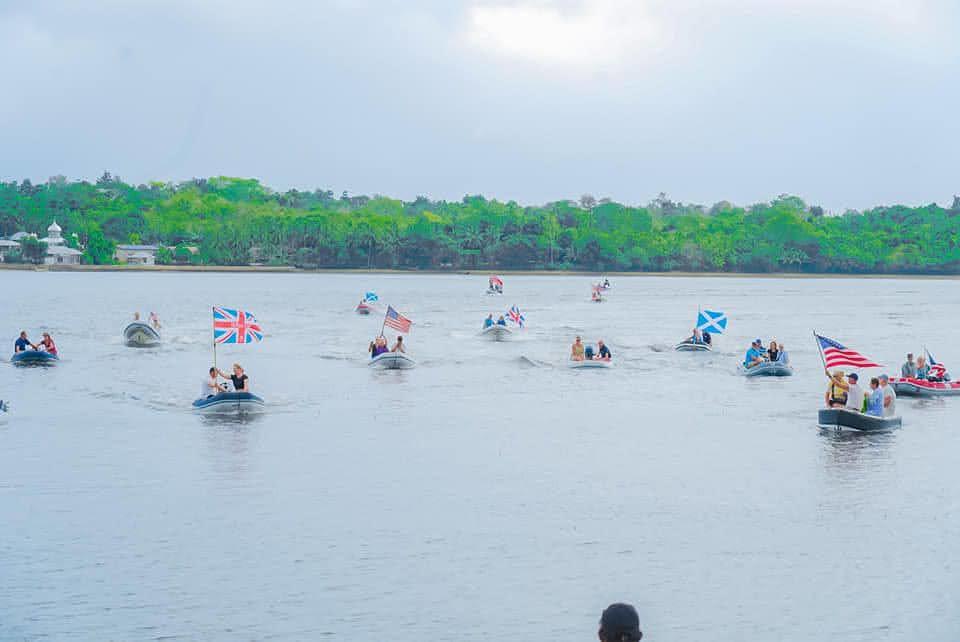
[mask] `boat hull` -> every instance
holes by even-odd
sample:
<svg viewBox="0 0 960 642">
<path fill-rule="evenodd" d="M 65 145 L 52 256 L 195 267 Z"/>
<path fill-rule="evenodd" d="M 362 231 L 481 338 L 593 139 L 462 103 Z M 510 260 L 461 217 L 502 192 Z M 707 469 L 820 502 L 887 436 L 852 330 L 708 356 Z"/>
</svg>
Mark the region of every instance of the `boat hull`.
<svg viewBox="0 0 960 642">
<path fill-rule="evenodd" d="M 579 361 L 571 360 L 568 363 L 568 368 L 575 369 L 608 369 L 613 367 L 613 364 L 611 360 L 592 359 Z"/>
<path fill-rule="evenodd" d="M 874 432 L 888 430 L 901 427 L 901 420 L 900 416 L 888 417 L 877 417 L 849 410 L 837 408 L 825 408 L 818 411 L 818 425 L 823 428 L 838 430 L 850 430 L 862 432 Z"/>
<path fill-rule="evenodd" d="M 149 324 L 141 322 L 131 322 L 123 331 L 124 340 L 127 346 L 134 347 L 149 347 L 158 345 L 161 341 L 160 334 L 152 327 Z"/>
<path fill-rule="evenodd" d="M 263 399 L 249 392 L 225 392 L 202 399 L 195 400 L 192 405 L 194 411 L 201 414 L 223 414 L 232 415 L 256 413 L 264 410 L 264 403 Z"/>
<path fill-rule="evenodd" d="M 707 352 L 712 351 L 712 347 L 710 344 L 700 343 L 695 343 L 688 341 L 683 341 L 675 346 L 675 351 L 702 352 Z"/>
<path fill-rule="evenodd" d="M 789 364 L 780 362 L 765 362 L 747 369 L 742 363 L 738 368 L 738 372 L 742 375 L 748 377 L 779 377 L 792 376 L 794 373 L 793 369 Z"/>
<path fill-rule="evenodd" d="M 960 382 L 932 382 L 920 379 L 906 378 L 891 378 L 890 383 L 893 387 L 897 395 L 917 397 L 927 397 L 960 396 Z"/>
<path fill-rule="evenodd" d="M 417 364 L 414 360 L 404 354 L 403 353 L 385 353 L 371 359 L 368 366 L 372 368 L 394 370 L 412 369 Z"/>
<path fill-rule="evenodd" d="M 11 363 L 20 366 L 51 366 L 56 364 L 59 360 L 58 356 L 45 351 L 33 350 L 26 350 L 14 354 L 11 358 Z"/>
<path fill-rule="evenodd" d="M 481 332 L 481 336 L 490 340 L 499 342 L 509 340 L 512 334 L 512 331 L 509 327 L 500 325 L 495 325 L 484 328 Z"/>
</svg>

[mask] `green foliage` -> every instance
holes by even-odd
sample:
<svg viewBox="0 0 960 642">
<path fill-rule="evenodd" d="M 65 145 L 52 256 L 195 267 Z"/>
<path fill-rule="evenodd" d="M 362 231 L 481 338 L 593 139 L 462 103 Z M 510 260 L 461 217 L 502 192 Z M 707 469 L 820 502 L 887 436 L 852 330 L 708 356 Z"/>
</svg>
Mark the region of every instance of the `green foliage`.
<svg viewBox="0 0 960 642">
<path fill-rule="evenodd" d="M 52 219 L 59 221 L 71 246 L 75 233 L 87 263 L 111 263 L 115 243 L 154 243 L 177 248 L 158 251 L 159 263 L 244 265 L 250 262 L 317 268 L 628 270 L 647 271 L 672 270 L 748 272 L 855 272 L 955 273 L 960 271 L 960 198 L 948 210 L 935 205 L 919 207 L 890 206 L 832 216 L 790 194 L 743 209 L 723 200 L 709 208 L 676 202 L 662 194 L 645 206 L 633 207 L 584 194 L 578 201 L 559 201 L 532 208 L 470 194 L 458 202 L 436 201 L 420 196 L 410 203 L 381 196 L 334 195 L 332 190 L 274 192 L 253 179 L 216 177 L 173 184 L 155 182 L 133 187 L 106 171 L 94 184 L 55 177 L 43 184 L 0 182 L 0 236 L 22 230 L 42 234 Z M 23 260 L 42 261 L 43 250 L 35 240 L 24 245 Z"/>
</svg>

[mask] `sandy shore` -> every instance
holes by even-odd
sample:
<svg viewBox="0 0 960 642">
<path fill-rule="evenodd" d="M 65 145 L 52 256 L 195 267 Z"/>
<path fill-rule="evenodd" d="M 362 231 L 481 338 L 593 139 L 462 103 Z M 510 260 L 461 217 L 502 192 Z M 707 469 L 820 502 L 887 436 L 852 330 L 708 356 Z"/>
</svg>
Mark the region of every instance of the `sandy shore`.
<svg viewBox="0 0 960 642">
<path fill-rule="evenodd" d="M 121 265 L 79 265 L 75 266 L 11 264 L 0 263 L 0 270 L 47 272 L 195 272 L 228 273 L 335 274 L 464 275 L 486 276 L 492 274 L 507 276 L 581 276 L 598 278 L 601 273 L 590 271 L 506 270 L 438 270 L 357 269 L 337 268 L 308 270 L 285 266 L 221 266 L 169 265 L 139 266 Z M 862 274 L 773 272 L 769 273 L 703 272 L 674 272 L 603 272 L 603 276 L 613 278 L 660 277 L 683 278 L 755 278 L 778 279 L 919 279 L 952 280 L 960 279 L 960 274 Z"/>
</svg>

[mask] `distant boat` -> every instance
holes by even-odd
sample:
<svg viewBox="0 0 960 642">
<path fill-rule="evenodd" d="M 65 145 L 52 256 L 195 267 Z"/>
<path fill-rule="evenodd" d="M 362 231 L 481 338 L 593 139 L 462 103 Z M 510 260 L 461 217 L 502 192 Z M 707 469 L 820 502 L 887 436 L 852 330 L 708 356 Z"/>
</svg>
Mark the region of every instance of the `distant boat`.
<svg viewBox="0 0 960 642">
<path fill-rule="evenodd" d="M 141 321 L 134 321 L 127 325 L 123 332 L 124 339 L 127 346 L 134 347 L 151 347 L 161 344 L 161 337 L 158 331 L 149 324 Z"/>
<path fill-rule="evenodd" d="M 677 351 L 705 352 L 712 351 L 712 344 L 709 344 L 701 342 L 696 342 L 691 338 L 689 338 L 677 344 L 674 349 Z"/>
<path fill-rule="evenodd" d="M 960 395 L 960 382 L 949 381 L 947 382 L 935 382 L 924 379 L 896 377 L 889 380 L 890 385 L 893 387 L 897 395 L 917 397 L 930 397 L 953 396 Z"/>
<path fill-rule="evenodd" d="M 397 352 L 386 352 L 372 358 L 368 363 L 369 367 L 383 369 L 410 369 L 416 367 L 416 362 L 405 354 Z"/>
<path fill-rule="evenodd" d="M 586 359 L 582 360 L 569 360 L 567 366 L 568 368 L 575 369 L 608 369 L 613 367 L 613 363 L 611 360 L 599 359 Z"/>
<path fill-rule="evenodd" d="M 219 394 L 195 400 L 192 405 L 194 411 L 202 414 L 239 415 L 262 412 L 265 406 L 263 399 L 249 392 L 221 392 Z"/>
<path fill-rule="evenodd" d="M 26 350 L 15 353 L 11 358 L 11 363 L 20 366 L 51 366 L 56 364 L 59 360 L 59 356 L 49 352 L 38 350 Z"/>
<path fill-rule="evenodd" d="M 763 362 L 747 369 L 742 363 L 738 367 L 738 373 L 747 377 L 754 377 L 767 376 L 778 377 L 791 376 L 794 374 L 793 369 L 787 362 L 777 361 L 771 362 Z"/>
<path fill-rule="evenodd" d="M 357 314 L 362 315 L 370 315 L 374 308 L 366 302 L 362 300 L 357 306 L 355 310 Z"/>
<path fill-rule="evenodd" d="M 494 324 L 486 327 L 481 330 L 481 336 L 493 341 L 500 342 L 509 340 L 514 331 L 511 328 L 505 325 Z"/>
<path fill-rule="evenodd" d="M 818 410 L 818 425 L 823 428 L 839 431 L 852 430 L 863 432 L 872 432 L 888 430 L 901 427 L 902 423 L 900 416 L 888 417 L 879 417 L 841 408 L 826 408 Z"/>
<path fill-rule="evenodd" d="M 498 276 L 490 276 L 488 284 L 488 288 L 486 291 L 487 295 L 503 295 L 503 288 L 504 284 L 502 279 Z"/>
</svg>

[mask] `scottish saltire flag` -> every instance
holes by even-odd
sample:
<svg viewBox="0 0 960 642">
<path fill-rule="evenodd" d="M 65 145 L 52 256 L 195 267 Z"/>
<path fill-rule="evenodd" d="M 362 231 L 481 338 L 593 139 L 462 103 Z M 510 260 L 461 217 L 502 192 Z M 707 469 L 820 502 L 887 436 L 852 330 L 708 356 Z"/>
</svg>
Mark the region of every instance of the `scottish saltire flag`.
<svg viewBox="0 0 960 642">
<path fill-rule="evenodd" d="M 856 368 L 864 368 L 883 367 L 868 358 L 855 351 L 850 349 L 834 340 L 815 334 L 817 340 L 823 356 L 826 368 L 832 368 L 836 366 L 850 366 Z"/>
<path fill-rule="evenodd" d="M 704 310 L 699 313 L 697 321 L 697 328 L 701 331 L 717 334 L 723 333 L 727 325 L 728 320 L 726 314 L 722 312 L 717 312 L 708 310 Z"/>
<path fill-rule="evenodd" d="M 523 327 L 526 318 L 522 314 L 517 306 L 513 305 L 507 312 L 507 317 L 519 326 Z"/>
<path fill-rule="evenodd" d="M 368 302 L 373 302 L 378 301 L 378 297 L 376 293 L 371 291 L 367 291 L 364 296 L 364 301 L 370 303 Z"/>
<path fill-rule="evenodd" d="M 232 344 L 236 343 L 243 344 L 262 341 L 263 335 L 262 329 L 252 314 L 241 310 L 231 309 L 214 306 L 213 311 L 214 342 L 218 344 Z"/>
<path fill-rule="evenodd" d="M 385 318 L 384 325 L 391 327 L 401 333 L 409 333 L 412 323 L 412 321 L 397 312 L 392 306 L 388 306 Z"/>
</svg>

